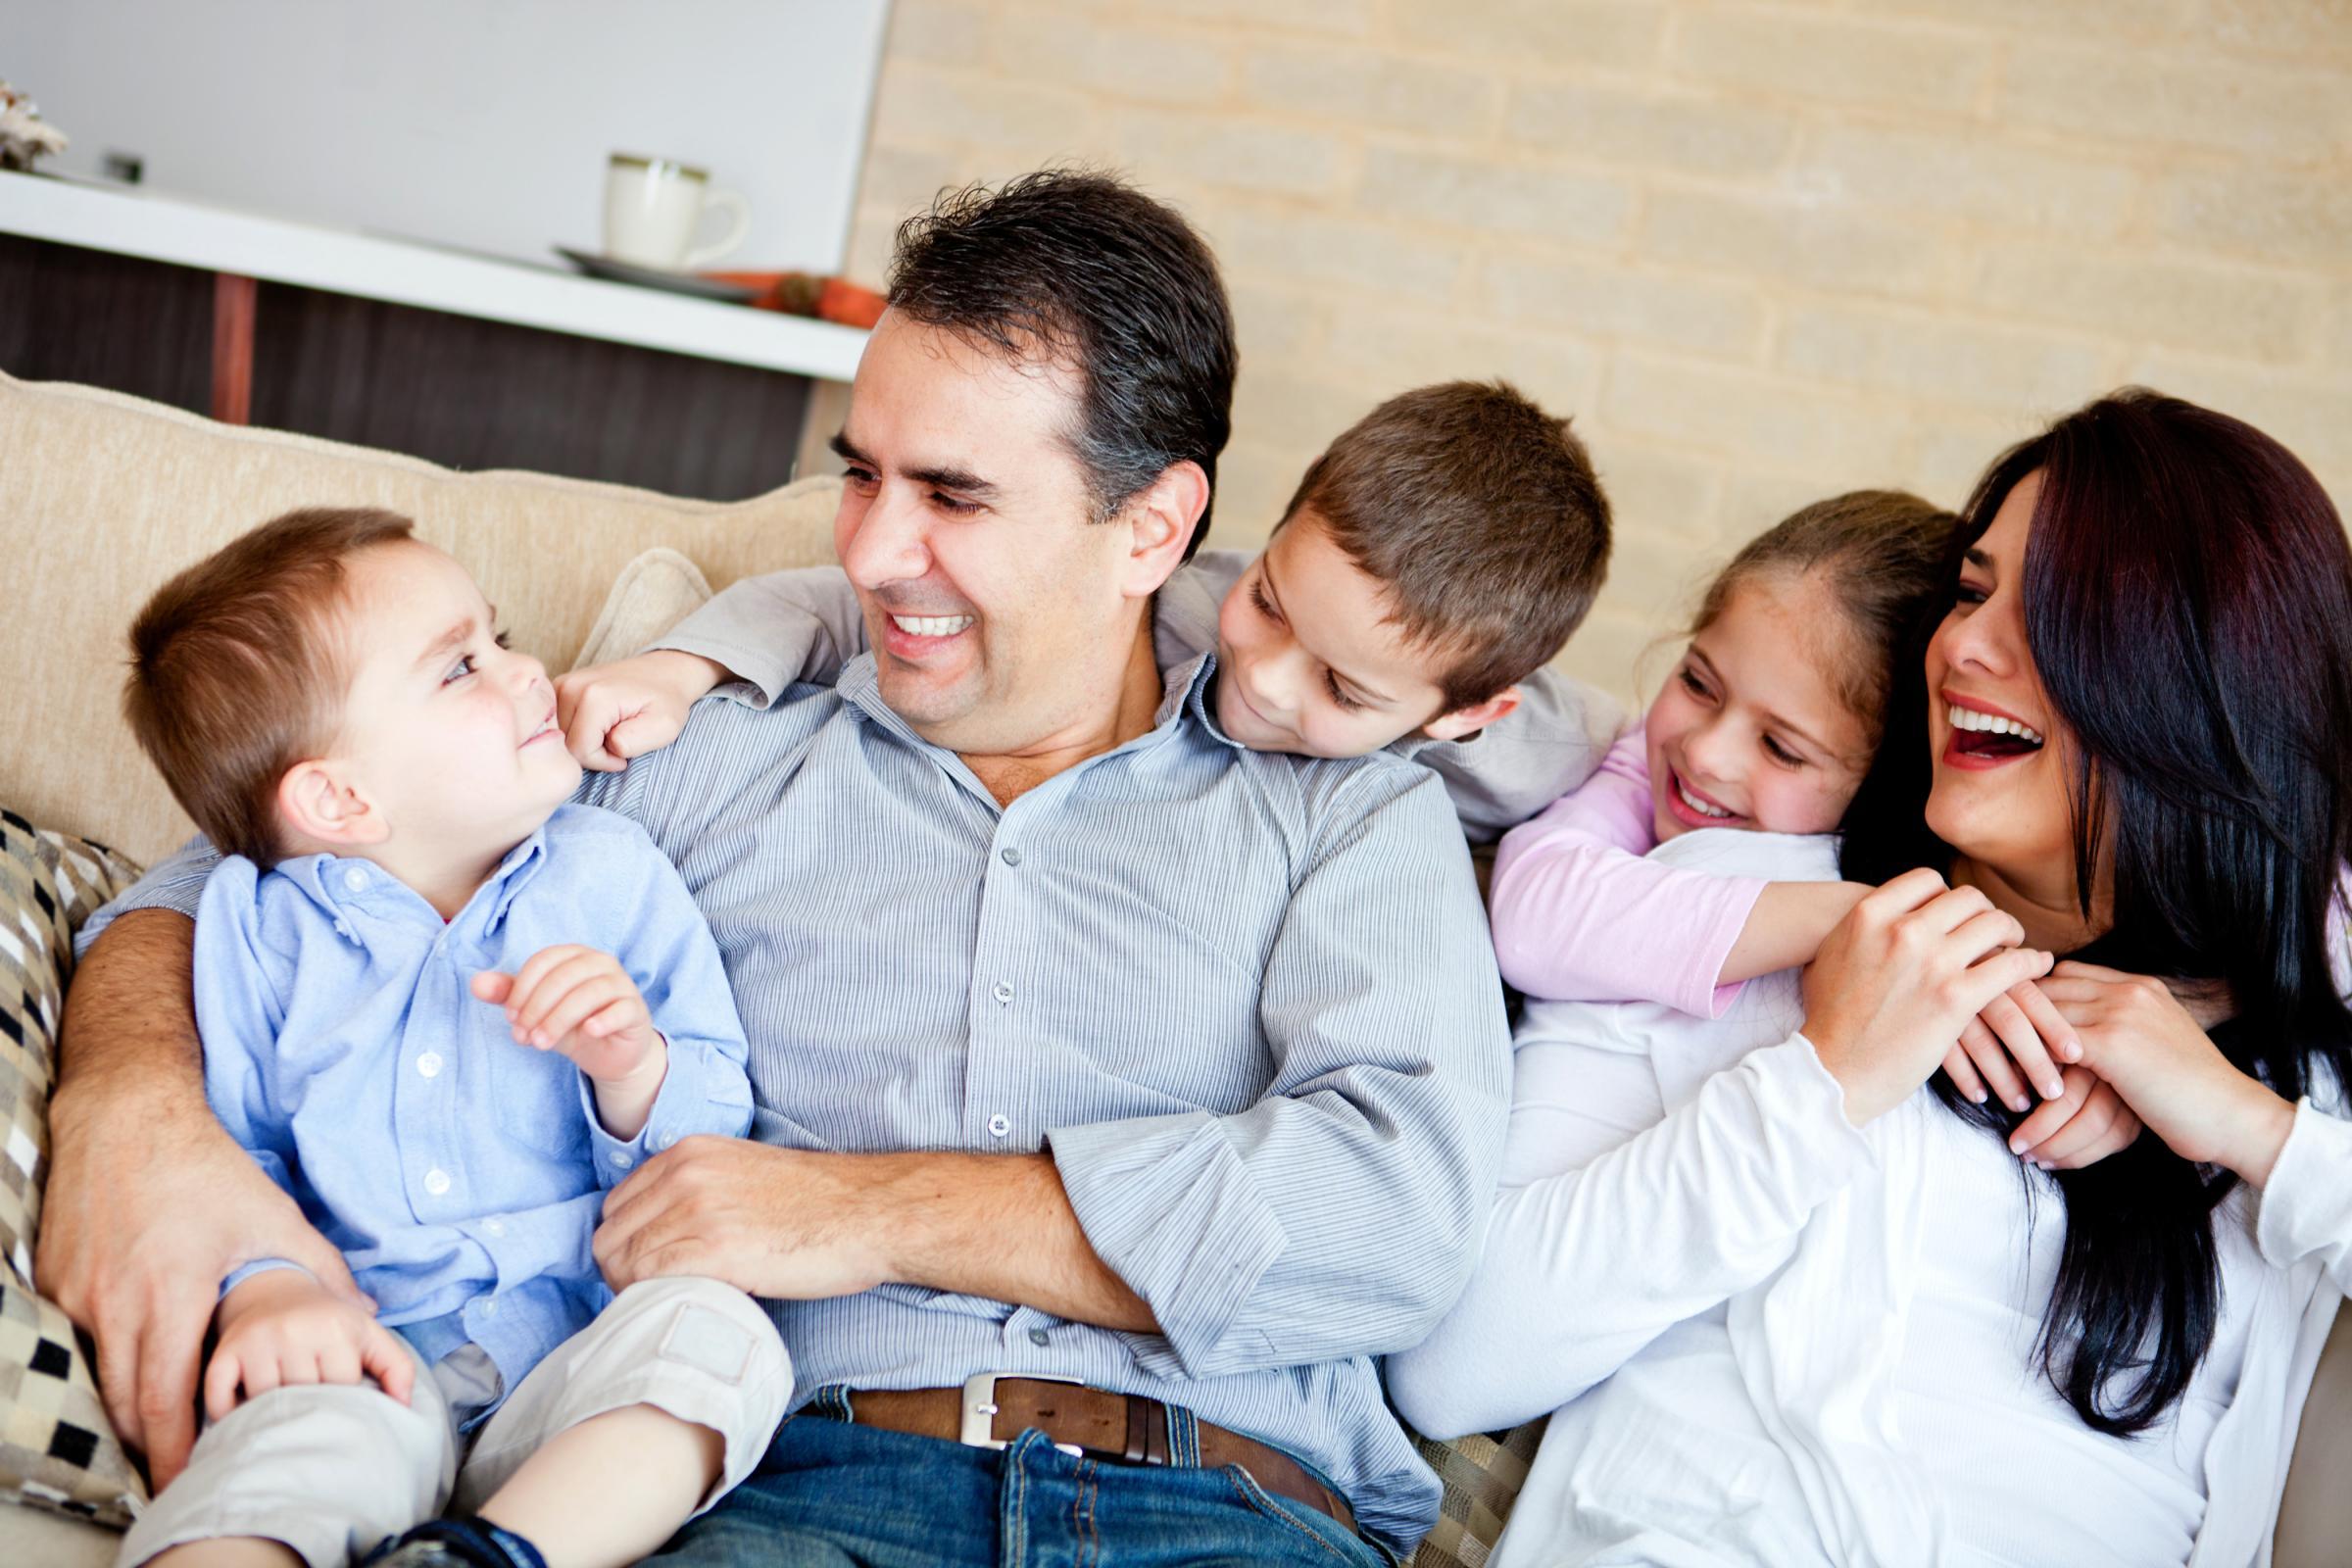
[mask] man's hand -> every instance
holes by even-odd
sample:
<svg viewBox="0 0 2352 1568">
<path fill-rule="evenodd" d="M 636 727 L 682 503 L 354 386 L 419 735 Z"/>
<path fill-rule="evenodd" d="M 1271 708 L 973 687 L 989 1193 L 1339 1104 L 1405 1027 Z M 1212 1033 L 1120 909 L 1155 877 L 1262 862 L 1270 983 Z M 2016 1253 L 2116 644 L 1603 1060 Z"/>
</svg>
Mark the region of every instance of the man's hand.
<svg viewBox="0 0 2352 1568">
<path fill-rule="evenodd" d="M 593 1243 L 593 1254 L 614 1292 L 647 1278 L 692 1274 L 717 1279 L 760 1298 L 815 1299 L 858 1294 L 892 1277 L 883 1218 L 872 1213 L 873 1187 L 854 1174 L 854 1164 L 891 1156 L 850 1156 L 778 1149 L 737 1139 L 691 1137 L 645 1163 L 612 1192 Z"/>
<path fill-rule="evenodd" d="M 85 956 L 69 991 L 63 1032 L 65 1078 L 51 1105 L 52 1152 L 35 1262 L 37 1286 L 97 1341 L 100 1393 L 119 1437 L 145 1453 L 158 1490 L 183 1469 L 194 1436 L 200 1348 L 221 1281 L 238 1266 L 265 1256 L 285 1257 L 364 1305 L 340 1254 L 309 1225 L 295 1204 L 223 1131 L 206 1104 L 187 991 L 191 923 L 179 914 L 151 910 L 124 914 Z"/>
<path fill-rule="evenodd" d="M 210 1421 L 224 1419 L 239 1403 L 285 1386 L 313 1384 L 355 1385 L 369 1376 L 398 1402 L 410 1401 L 416 1362 L 389 1331 L 345 1297 L 328 1290 L 295 1269 L 272 1269 L 249 1277 L 228 1294 L 219 1308 L 219 1341 L 204 1379 L 205 1410 Z"/>
<path fill-rule="evenodd" d="M 705 1275 L 769 1299 L 818 1299 L 853 1295 L 891 1281 L 1007 1301 L 1103 1327 L 1145 1333 L 1158 1331 L 1153 1310 L 1104 1264 L 1086 1240 L 1053 1161 L 1045 1154 L 843 1153 L 780 1149 L 733 1139 L 697 1136 L 649 1160 L 611 1193 L 593 1253 L 615 1292 L 643 1278 Z"/>
<path fill-rule="evenodd" d="M 668 745 L 678 736 L 694 701 L 730 676 L 725 666 L 694 655 L 665 649 L 557 676 L 558 719 L 568 749 L 585 769 L 618 772 L 630 759 Z"/>
</svg>

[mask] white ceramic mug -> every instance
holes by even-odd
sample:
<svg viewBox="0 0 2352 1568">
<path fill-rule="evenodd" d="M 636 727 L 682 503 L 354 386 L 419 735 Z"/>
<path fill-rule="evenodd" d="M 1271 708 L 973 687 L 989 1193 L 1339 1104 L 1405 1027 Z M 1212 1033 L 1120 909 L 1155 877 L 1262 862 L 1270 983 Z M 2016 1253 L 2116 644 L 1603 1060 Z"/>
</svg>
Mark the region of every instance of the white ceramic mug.
<svg viewBox="0 0 2352 1568">
<path fill-rule="evenodd" d="M 723 257 L 741 244 L 749 229 L 748 202 L 737 192 L 710 187 L 708 172 L 669 160 L 616 152 L 610 158 L 605 198 L 605 254 L 610 259 L 642 267 L 671 270 L 694 270 Z M 730 231 L 716 243 L 696 248 L 694 239 L 706 207 L 728 209 L 732 216 Z"/>
</svg>

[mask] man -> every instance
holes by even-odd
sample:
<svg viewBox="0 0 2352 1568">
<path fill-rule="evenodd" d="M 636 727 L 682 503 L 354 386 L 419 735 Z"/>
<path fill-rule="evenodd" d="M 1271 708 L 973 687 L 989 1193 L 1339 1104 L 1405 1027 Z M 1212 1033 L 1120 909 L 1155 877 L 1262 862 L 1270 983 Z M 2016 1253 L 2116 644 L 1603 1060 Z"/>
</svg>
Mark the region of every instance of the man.
<svg viewBox="0 0 2352 1568">
<path fill-rule="evenodd" d="M 615 1287 L 662 1274 L 710 1274 L 771 1300 L 796 1365 L 799 1406 L 759 1474 L 673 1545 L 682 1562 L 992 1561 L 1114 1547 L 1124 1562 L 1366 1562 L 1408 1549 L 1433 1520 L 1437 1490 L 1385 1406 L 1371 1358 L 1419 1340 L 1467 1280 L 1506 1113 L 1508 1035 L 1467 856 L 1438 776 L 1392 756 L 1325 761 L 1243 751 L 1215 726 L 1209 660 L 1158 662 L 1152 598 L 1204 527 L 1231 400 L 1233 330 L 1212 259 L 1176 214 L 1102 175 L 1054 173 L 956 196 L 902 230 L 887 314 L 866 349 L 838 445 L 850 470 L 835 536 L 874 646 L 833 688 L 704 703 L 676 746 L 586 786 L 585 798 L 636 817 L 675 861 L 717 935 L 751 1042 L 756 1142 L 692 1139 L 651 1157 L 612 1197 L 594 1250 Z M 288 1255 L 338 1281 L 340 1265 L 211 1120 L 187 1011 L 187 920 L 204 865 L 180 857 L 89 947 L 71 1001 L 42 1276 L 97 1340 L 110 1404 L 167 1476 L 184 1454 L 198 1336 L 219 1278 L 252 1255 Z"/>
</svg>

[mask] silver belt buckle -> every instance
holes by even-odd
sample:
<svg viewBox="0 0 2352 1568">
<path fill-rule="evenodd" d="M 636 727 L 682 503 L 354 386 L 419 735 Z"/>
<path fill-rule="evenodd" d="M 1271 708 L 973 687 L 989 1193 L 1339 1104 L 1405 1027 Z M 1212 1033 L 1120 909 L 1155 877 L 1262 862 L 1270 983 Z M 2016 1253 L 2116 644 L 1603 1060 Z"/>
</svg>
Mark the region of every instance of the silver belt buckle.
<svg viewBox="0 0 2352 1568">
<path fill-rule="evenodd" d="M 1009 1446 L 1007 1441 L 993 1438 L 993 1424 L 1000 1407 L 995 1398 L 995 1387 L 1001 1378 L 1016 1378 L 1029 1381 L 1046 1381 L 1083 1387 L 1083 1379 L 1040 1373 L 1004 1374 L 984 1371 L 967 1377 L 962 1386 L 958 1441 L 966 1446 L 1002 1450 Z M 1072 1457 L 1083 1457 L 1083 1449 L 1075 1445 L 1056 1443 L 1053 1446 Z"/>
</svg>

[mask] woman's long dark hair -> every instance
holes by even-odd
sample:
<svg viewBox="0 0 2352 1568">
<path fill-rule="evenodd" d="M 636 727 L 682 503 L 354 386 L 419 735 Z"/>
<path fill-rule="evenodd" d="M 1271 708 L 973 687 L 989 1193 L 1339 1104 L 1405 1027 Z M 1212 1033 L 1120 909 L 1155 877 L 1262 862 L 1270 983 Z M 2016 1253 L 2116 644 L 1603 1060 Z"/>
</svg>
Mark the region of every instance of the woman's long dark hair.
<svg viewBox="0 0 2352 1568">
<path fill-rule="evenodd" d="M 2027 639 L 2050 705 L 2079 743 L 2072 801 L 2077 887 L 2087 918 L 2102 847 L 2111 846 L 2114 926 L 2075 956 L 2131 972 L 2225 983 L 2235 1012 L 2212 1037 L 2230 1061 L 2291 1100 L 2318 1082 L 2352 1084 L 2352 1018 L 2331 978 L 2329 910 L 2352 840 L 2352 548 L 2326 492 L 2290 452 L 2243 422 L 2180 400 L 2131 388 L 2094 402 L 1999 458 L 1965 509 L 1950 578 L 2017 483 L 2041 471 L 2022 582 Z M 2067 1219 L 2063 1253 L 2037 1349 L 2050 1381 L 2089 1426 L 2112 1435 L 2138 1433 L 2179 1399 L 2211 1343 L 2222 1293 L 2213 1213 L 2235 1185 L 2230 1173 L 2187 1163 L 2145 1134 L 2132 1149 L 2057 1178 Z M 1920 628 L 1889 706 L 1886 741 L 1845 820 L 1844 873 L 1874 883 L 1916 865 L 1949 871 L 1954 854 L 1923 825 L 1931 778 L 1923 659 L 1934 622 Z M 1936 1092 L 1958 1115 L 2005 1134 L 2019 1117 L 1966 1102 L 1939 1077 Z"/>
</svg>

